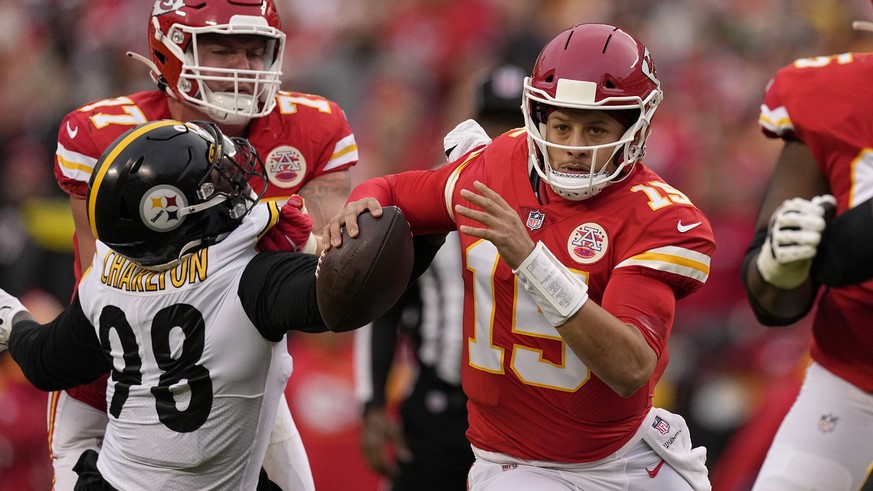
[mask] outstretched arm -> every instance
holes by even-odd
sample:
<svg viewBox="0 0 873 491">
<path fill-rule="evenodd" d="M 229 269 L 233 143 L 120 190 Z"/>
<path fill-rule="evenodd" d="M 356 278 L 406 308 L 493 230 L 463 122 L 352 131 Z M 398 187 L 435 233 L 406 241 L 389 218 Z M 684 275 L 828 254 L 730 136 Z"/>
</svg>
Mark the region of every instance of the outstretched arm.
<svg viewBox="0 0 873 491">
<path fill-rule="evenodd" d="M 6 336 L 10 353 L 29 381 L 36 387 L 45 391 L 61 390 L 91 382 L 112 369 L 111 364 L 103 353 L 96 331 L 83 312 L 77 294 L 69 306 L 53 321 L 44 325 L 38 324 L 15 298 L 0 289 L 0 341 Z"/>
</svg>

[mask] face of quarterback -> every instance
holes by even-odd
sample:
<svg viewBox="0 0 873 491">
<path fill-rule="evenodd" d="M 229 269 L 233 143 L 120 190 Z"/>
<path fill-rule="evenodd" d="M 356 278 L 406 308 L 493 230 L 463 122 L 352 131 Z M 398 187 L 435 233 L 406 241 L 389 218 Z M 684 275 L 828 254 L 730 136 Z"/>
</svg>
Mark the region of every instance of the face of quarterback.
<svg viewBox="0 0 873 491">
<path fill-rule="evenodd" d="M 197 51 L 200 66 L 222 69 L 245 70 L 265 70 L 265 58 L 268 40 L 262 36 L 248 35 L 224 35 L 212 34 L 201 36 L 198 42 Z M 234 92 L 233 82 L 229 81 L 209 80 L 208 77 L 218 75 L 218 73 L 203 70 L 202 75 L 207 77 L 206 84 L 212 92 Z M 240 93 L 253 94 L 254 85 L 243 83 L 240 87 Z"/>
<path fill-rule="evenodd" d="M 607 165 L 606 172 L 615 171 L 616 164 L 611 159 L 614 147 L 590 148 L 600 145 L 606 145 L 618 141 L 626 131 L 625 126 L 610 115 L 608 111 L 601 111 L 582 109 L 557 108 L 549 113 L 546 122 L 545 140 L 554 144 L 576 147 L 587 147 L 572 150 L 547 146 L 549 163 L 553 170 L 567 174 L 588 173 L 594 164 L 597 172 L 604 171 L 603 166 Z"/>
</svg>

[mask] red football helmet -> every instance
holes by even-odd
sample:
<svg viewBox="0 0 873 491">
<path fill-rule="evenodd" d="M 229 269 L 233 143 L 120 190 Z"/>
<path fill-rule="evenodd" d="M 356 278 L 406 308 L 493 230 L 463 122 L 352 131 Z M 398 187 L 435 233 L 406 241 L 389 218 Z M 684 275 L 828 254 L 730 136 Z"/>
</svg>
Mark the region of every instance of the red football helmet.
<svg viewBox="0 0 873 491">
<path fill-rule="evenodd" d="M 285 43 L 285 35 L 273 0 L 155 0 L 148 30 L 153 76 L 161 87 L 172 96 L 198 108 L 221 124 L 245 124 L 249 119 L 267 115 L 276 105 L 275 97 L 281 82 L 281 68 Z M 264 70 L 247 70 L 200 66 L 197 48 L 199 36 L 206 34 L 263 36 L 267 41 L 264 57 Z M 214 92 L 207 86 L 206 81 L 230 82 L 234 90 L 225 92 Z"/>
<path fill-rule="evenodd" d="M 522 106 L 528 137 L 531 164 L 543 180 L 549 184 L 558 195 L 570 200 L 581 200 L 595 195 L 607 185 L 624 177 L 639 158 L 643 156 L 651 119 L 662 98 L 662 94 L 652 58 L 647 48 L 633 36 L 617 27 L 601 24 L 581 24 L 562 32 L 544 47 L 537 60 L 531 77 L 526 78 Z M 550 143 L 544 139 L 546 117 L 550 109 L 556 108 L 621 111 L 615 114 L 621 121 L 628 120 L 626 132 L 618 141 L 604 145 L 577 147 Z M 549 164 L 547 147 L 578 151 L 609 151 L 612 155 L 609 160 L 618 164 L 614 171 L 592 168 L 589 172 L 569 174 L 555 171 Z"/>
</svg>

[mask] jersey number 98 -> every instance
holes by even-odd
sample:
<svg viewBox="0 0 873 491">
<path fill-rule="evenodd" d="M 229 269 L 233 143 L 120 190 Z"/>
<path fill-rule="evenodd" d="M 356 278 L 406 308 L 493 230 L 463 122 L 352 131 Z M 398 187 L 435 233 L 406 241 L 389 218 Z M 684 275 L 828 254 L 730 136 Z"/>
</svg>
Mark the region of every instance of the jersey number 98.
<svg viewBox="0 0 873 491">
<path fill-rule="evenodd" d="M 156 409 L 160 422 L 173 431 L 183 433 L 195 431 L 204 424 L 210 414 L 213 398 L 212 382 L 209 369 L 197 364 L 203 353 L 205 341 L 205 324 L 202 314 L 190 304 L 176 304 L 160 310 L 153 319 L 150 331 L 150 342 L 156 363 L 162 371 L 158 385 L 149 389 L 155 399 Z M 115 390 L 109 406 L 109 414 L 118 418 L 129 396 L 131 386 L 142 385 L 142 362 L 136 336 L 123 311 L 112 305 L 104 307 L 99 320 L 99 336 L 104 353 L 111 358 L 110 333 L 115 331 L 123 352 L 124 367 L 120 370 L 113 364 L 112 375 Z M 183 387 L 178 386 L 185 379 L 191 398 L 185 409 L 178 409 L 174 393 L 178 394 Z M 179 328 L 184 336 L 180 351 L 174 354 L 171 339 L 174 328 Z"/>
</svg>

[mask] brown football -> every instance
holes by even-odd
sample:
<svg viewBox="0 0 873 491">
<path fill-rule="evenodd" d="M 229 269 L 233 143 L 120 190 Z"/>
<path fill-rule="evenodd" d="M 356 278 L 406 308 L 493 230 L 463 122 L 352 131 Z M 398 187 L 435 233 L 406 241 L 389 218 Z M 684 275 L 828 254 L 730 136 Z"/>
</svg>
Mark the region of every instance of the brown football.
<svg viewBox="0 0 873 491">
<path fill-rule="evenodd" d="M 319 260 L 316 283 L 317 304 L 326 325 L 331 331 L 341 332 L 359 328 L 386 313 L 399 299 L 406 289 L 412 272 L 414 255 L 412 235 L 408 224 L 401 210 L 394 206 L 385 206 L 381 217 L 375 218 L 367 210 L 358 217 L 359 235 L 351 239 L 343 226 L 341 247 L 328 249 Z"/>
</svg>

